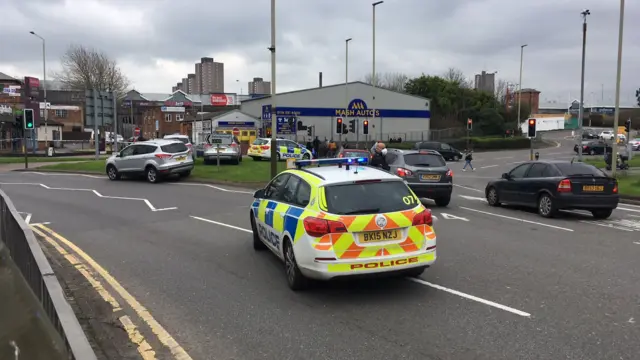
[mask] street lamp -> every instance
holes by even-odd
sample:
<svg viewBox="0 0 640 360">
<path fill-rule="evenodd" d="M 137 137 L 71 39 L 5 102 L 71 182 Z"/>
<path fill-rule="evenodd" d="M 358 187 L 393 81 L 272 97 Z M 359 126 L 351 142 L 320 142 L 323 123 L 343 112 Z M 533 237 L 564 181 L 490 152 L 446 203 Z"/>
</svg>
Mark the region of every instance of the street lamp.
<svg viewBox="0 0 640 360">
<path fill-rule="evenodd" d="M 349 38 L 345 40 L 345 116 L 344 114 L 345 121 L 348 116 L 349 111 L 348 107 L 349 103 L 348 88 L 348 68 L 349 56 L 348 58 L 349 43 L 352 39 L 353 38 Z M 336 129 L 339 134 L 339 142 L 342 143 L 341 136 L 342 138 L 342 129 Z"/>
<path fill-rule="evenodd" d="M 385 2 L 383 1 L 378 1 L 373 3 L 372 2 L 373 14 L 372 22 L 373 28 L 373 36 L 372 40 L 373 44 L 372 49 L 373 54 L 372 59 L 372 84 L 373 88 L 372 89 L 372 113 L 371 117 L 372 119 L 372 123 L 374 123 L 375 117 L 375 102 L 376 80 L 375 56 L 376 54 L 375 45 L 376 43 L 375 38 L 376 38 L 375 34 L 376 16 L 375 17 L 376 11 L 376 6 Z M 383 139 L 383 121 L 381 117 L 380 126 L 380 141 L 384 140 Z"/>
<path fill-rule="evenodd" d="M 43 83 L 44 111 L 45 133 L 45 151 L 48 151 L 48 112 L 47 103 L 46 80 L 46 42 L 44 38 L 33 31 L 30 31 L 30 33 L 38 38 L 42 41 L 42 49 L 43 71 Z"/>
<path fill-rule="evenodd" d="M 271 178 L 274 178 L 277 174 L 277 147 L 273 145 L 277 142 L 276 138 L 277 122 L 276 99 L 276 24 L 276 0 L 271 0 L 271 46 L 268 48 L 271 53 L 271 141 L 271 157 L 270 161 L 271 169 L 270 167 Z"/>
<path fill-rule="evenodd" d="M 518 118 L 518 126 L 520 129 L 522 128 L 521 123 L 521 104 L 522 92 L 522 88 L 521 84 L 522 84 L 523 62 L 523 54 L 524 48 L 528 46 L 528 44 L 523 44 L 525 45 L 521 45 L 521 50 L 520 69 L 519 80 L 518 89 L 519 87 L 518 94 L 518 110 L 517 114 Z"/>
<path fill-rule="evenodd" d="M 587 9 L 580 13 L 583 18 L 583 28 L 582 51 L 581 78 L 580 102 L 579 106 L 578 121 L 578 161 L 583 161 L 582 146 L 579 144 L 582 140 L 583 118 L 584 98 L 584 89 L 585 67 L 586 38 L 587 30 L 587 16 L 590 15 L 590 11 Z"/>
<path fill-rule="evenodd" d="M 615 104 L 614 127 L 614 134 L 617 134 L 617 130 L 619 123 L 619 116 L 620 108 L 619 110 L 620 96 L 621 75 L 622 63 L 622 56 L 623 36 L 624 14 L 625 0 L 620 0 L 620 9 L 619 30 L 618 49 L 617 68 L 616 85 Z M 615 152 L 612 155 L 612 176 L 615 176 L 616 172 L 617 162 L 617 135 L 614 138 L 615 143 L 614 147 L 616 148 Z M 632 157 L 632 151 L 629 151 L 629 156 Z M 586 29 L 586 21 L 585 23 L 585 31 Z"/>
</svg>

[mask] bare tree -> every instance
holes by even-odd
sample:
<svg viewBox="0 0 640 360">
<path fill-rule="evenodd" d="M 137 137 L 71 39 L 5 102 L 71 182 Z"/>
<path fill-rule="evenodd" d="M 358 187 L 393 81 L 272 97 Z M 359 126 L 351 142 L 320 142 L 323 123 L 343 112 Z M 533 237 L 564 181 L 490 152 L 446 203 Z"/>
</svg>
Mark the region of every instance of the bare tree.
<svg viewBox="0 0 640 360">
<path fill-rule="evenodd" d="M 375 86 L 381 88 L 393 91 L 404 92 L 405 86 L 409 79 L 407 75 L 402 73 L 376 73 L 375 80 Z M 365 83 L 373 85 L 373 78 L 372 73 L 368 73 L 370 74 L 365 75 L 364 80 Z"/>
<path fill-rule="evenodd" d="M 499 79 L 496 84 L 495 87 L 495 94 L 494 94 L 497 101 L 503 104 L 506 102 L 507 90 L 508 83 L 505 80 Z"/>
<path fill-rule="evenodd" d="M 112 91 L 120 95 L 126 92 L 129 85 L 129 81 L 118 66 L 116 61 L 110 58 L 104 53 L 97 50 L 78 45 L 71 45 L 64 54 L 61 59 L 63 70 L 54 76 L 63 83 L 67 88 L 75 90 L 87 90 L 92 89 L 102 91 Z"/>
<path fill-rule="evenodd" d="M 451 67 L 443 74 L 442 78 L 455 84 L 462 88 L 471 88 L 471 82 L 464 74 L 461 70 Z"/>
</svg>

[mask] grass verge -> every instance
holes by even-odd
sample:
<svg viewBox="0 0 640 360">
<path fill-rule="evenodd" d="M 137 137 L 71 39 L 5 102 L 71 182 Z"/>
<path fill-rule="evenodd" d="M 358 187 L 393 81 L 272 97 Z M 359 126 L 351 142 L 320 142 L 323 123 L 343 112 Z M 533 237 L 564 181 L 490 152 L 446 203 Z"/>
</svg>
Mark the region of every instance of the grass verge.
<svg viewBox="0 0 640 360">
<path fill-rule="evenodd" d="M 205 165 L 202 159 L 197 159 L 196 164 L 191 176 L 194 179 L 211 180 L 240 183 L 257 183 L 266 182 L 271 179 L 270 172 L 270 163 L 267 161 L 255 161 L 246 158 L 238 165 L 233 165 L 225 163 L 221 163 L 220 168 L 216 165 Z M 72 163 L 64 163 L 42 166 L 37 169 L 86 172 L 101 174 L 105 174 L 105 160 L 92 160 Z M 285 161 L 278 163 L 278 172 L 283 171 L 286 167 Z"/>
<path fill-rule="evenodd" d="M 618 177 L 619 192 L 621 195 L 638 196 L 640 197 L 640 175 L 632 175 L 628 176 L 622 176 Z"/>
<path fill-rule="evenodd" d="M 86 158 L 74 156 L 58 157 L 37 157 L 29 156 L 28 159 L 29 163 L 37 163 L 60 162 L 74 162 L 86 160 Z M 24 157 L 0 157 L 0 164 L 9 164 L 24 163 Z M 105 159 L 105 157 L 103 156 L 100 158 Z"/>
<path fill-rule="evenodd" d="M 601 169 L 606 167 L 606 164 L 602 155 L 595 155 L 597 156 L 590 157 L 586 157 L 584 158 L 584 162 L 595 166 Z M 633 154 L 636 156 L 632 158 L 632 159 L 628 161 L 629 166 L 632 167 L 640 167 L 640 154 Z"/>
</svg>

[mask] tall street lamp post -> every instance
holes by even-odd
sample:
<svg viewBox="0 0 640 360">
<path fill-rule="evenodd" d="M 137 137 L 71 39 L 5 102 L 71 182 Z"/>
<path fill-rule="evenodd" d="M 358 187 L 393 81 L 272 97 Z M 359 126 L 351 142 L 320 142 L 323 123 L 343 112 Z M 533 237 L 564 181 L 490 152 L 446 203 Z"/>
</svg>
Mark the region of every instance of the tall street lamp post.
<svg viewBox="0 0 640 360">
<path fill-rule="evenodd" d="M 46 42 L 44 38 L 33 31 L 30 31 L 30 33 L 38 38 L 42 41 L 42 49 L 43 71 L 43 84 L 44 110 L 43 115 L 44 113 L 45 131 L 45 151 L 48 151 L 48 112 L 47 101 L 46 78 Z"/>
<path fill-rule="evenodd" d="M 349 38 L 345 40 L 345 113 L 344 120 L 345 122 L 349 115 L 349 111 L 348 107 L 349 103 L 348 86 L 348 79 L 349 47 L 349 43 L 353 38 Z M 342 129 L 337 129 L 339 134 L 339 143 L 342 144 Z M 344 126 L 344 121 L 342 125 Z"/>
<path fill-rule="evenodd" d="M 622 63 L 622 54 L 623 38 L 624 12 L 625 2 L 624 0 L 620 0 L 619 30 L 618 49 L 617 68 L 616 85 L 615 104 L 614 127 L 614 134 L 617 134 L 617 131 L 619 124 L 619 116 L 620 108 L 619 110 L 620 96 L 621 75 Z M 616 172 L 617 162 L 617 135 L 614 138 L 615 143 L 614 147 L 616 149 L 612 155 L 612 176 L 615 176 Z M 633 152 L 629 151 L 629 156 L 631 156 Z"/>
<path fill-rule="evenodd" d="M 580 100 L 578 118 L 578 132 L 577 136 L 578 146 L 578 161 L 583 161 L 583 156 L 581 143 L 582 139 L 584 108 L 584 87 L 585 69 L 586 45 L 587 23 L 587 16 L 590 15 L 590 11 L 587 9 L 580 13 L 583 18 L 583 29 L 582 48 L 581 71 L 581 81 Z"/>
<path fill-rule="evenodd" d="M 376 80 L 376 69 L 375 65 L 376 53 L 376 7 L 385 1 L 378 1 L 373 3 L 372 2 L 373 14 L 372 22 L 373 26 L 373 36 L 372 40 L 373 44 L 372 49 L 372 85 L 372 114 L 371 116 L 373 125 L 376 113 L 375 104 Z M 383 142 L 383 120 L 381 117 L 380 122 L 380 136 L 379 140 Z"/>
<path fill-rule="evenodd" d="M 520 70 L 519 79 L 518 90 L 518 109 L 517 113 L 518 119 L 518 125 L 519 129 L 522 129 L 521 116 L 521 108 L 522 88 L 522 84 L 523 62 L 523 58 L 524 48 L 528 46 L 527 44 L 523 44 L 525 45 L 521 45 L 521 49 Z"/>
</svg>

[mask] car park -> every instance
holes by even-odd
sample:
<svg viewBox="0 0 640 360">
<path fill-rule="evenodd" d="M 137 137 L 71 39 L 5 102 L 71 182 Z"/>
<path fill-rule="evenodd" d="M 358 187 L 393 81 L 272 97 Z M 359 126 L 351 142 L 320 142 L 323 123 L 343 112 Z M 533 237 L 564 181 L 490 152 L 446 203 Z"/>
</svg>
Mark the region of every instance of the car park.
<svg viewBox="0 0 640 360">
<path fill-rule="evenodd" d="M 191 152 L 183 142 L 179 140 L 167 139 L 156 139 L 147 141 L 137 142 L 126 147 L 118 153 L 107 158 L 105 168 L 107 174 L 110 180 L 119 180 L 123 176 L 144 176 L 148 182 L 156 183 L 169 176 L 173 175 L 177 175 L 181 177 L 188 177 L 193 169 L 194 163 Z"/>
<path fill-rule="evenodd" d="M 414 146 L 414 150 L 433 150 L 438 152 L 442 155 L 445 160 L 450 161 L 460 161 L 463 157 L 463 153 L 448 144 L 444 143 L 429 141 L 424 141 L 422 142 L 417 142 Z"/>
<path fill-rule="evenodd" d="M 192 153 L 191 155 L 195 161 L 195 159 L 196 155 L 193 149 L 193 146 L 190 139 L 187 135 L 177 134 L 172 134 L 170 135 L 166 135 L 165 134 L 164 139 L 171 139 L 178 140 L 184 143 Z"/>
<path fill-rule="evenodd" d="M 619 201 L 618 187 L 617 180 L 608 176 L 602 171 L 591 165 L 582 162 L 552 161 L 533 161 L 518 165 L 509 172 L 502 174 L 501 179 L 490 181 L 485 188 L 485 195 L 490 206 L 499 206 L 503 204 L 522 206 L 536 208 L 539 214 L 544 217 L 554 217 L 559 210 L 589 210 L 596 219 L 605 219 L 609 217 L 617 206 Z"/>
<path fill-rule="evenodd" d="M 609 154 L 612 150 L 612 146 L 604 141 L 598 140 L 590 140 L 588 141 L 582 141 L 581 145 L 583 154 L 596 155 L 601 155 L 605 153 L 605 151 Z M 574 147 L 574 152 L 579 153 L 578 144 L 577 143 Z"/>
<path fill-rule="evenodd" d="M 432 226 L 433 218 L 430 210 L 424 207 L 416 196 L 399 177 L 379 169 L 365 166 L 369 158 L 336 158 L 332 159 L 301 160 L 296 162 L 297 168 L 285 171 L 276 176 L 265 188 L 255 192 L 250 214 L 254 250 L 268 249 L 284 262 L 287 281 L 292 290 L 301 290 L 309 284 L 308 279 L 326 280 L 363 275 L 395 274 L 418 276 L 436 260 L 436 235 Z"/>
<path fill-rule="evenodd" d="M 209 141 L 217 143 L 212 143 L 204 150 L 203 155 L 205 164 L 210 164 L 217 163 L 218 159 L 222 161 L 230 162 L 237 165 L 242 161 L 242 154 L 238 139 L 234 135 L 226 134 L 215 134 L 215 138 L 211 137 Z"/>
<path fill-rule="evenodd" d="M 290 158 L 295 159 L 312 159 L 312 153 L 306 147 L 291 140 L 279 138 L 280 139 L 276 139 L 276 152 L 278 161 Z M 248 156 L 257 161 L 271 158 L 271 154 L 272 138 L 257 138 L 248 149 Z"/>
<path fill-rule="evenodd" d="M 443 157 L 439 152 L 432 150 L 409 150 L 387 149 L 386 160 L 391 169 L 391 172 L 402 178 L 408 185 L 419 197 L 433 199 L 438 206 L 447 206 L 450 202 L 453 189 L 453 172 L 447 165 Z"/>
</svg>

